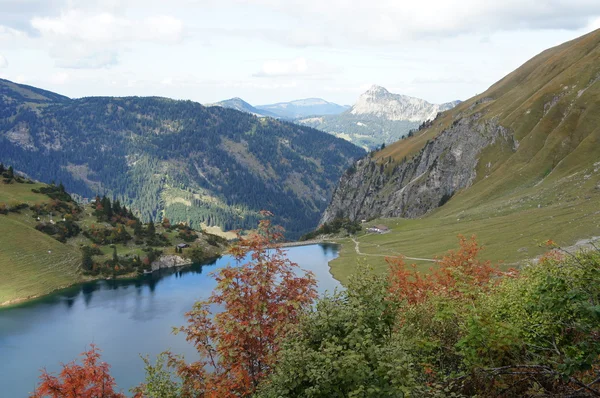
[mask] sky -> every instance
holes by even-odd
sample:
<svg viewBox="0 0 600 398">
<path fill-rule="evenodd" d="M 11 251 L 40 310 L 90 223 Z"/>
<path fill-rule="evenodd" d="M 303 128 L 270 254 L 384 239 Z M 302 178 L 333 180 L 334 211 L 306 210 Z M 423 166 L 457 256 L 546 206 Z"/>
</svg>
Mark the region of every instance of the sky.
<svg viewBox="0 0 600 398">
<path fill-rule="evenodd" d="M 315 97 L 342 104 L 351 104 L 374 83 L 392 92 L 422 98 L 434 103 L 467 99 L 486 90 L 492 84 L 543 50 L 600 28 L 600 0 L 409 0 L 0 0 L 0 77 L 57 92 L 70 97 L 152 95 L 210 103 L 238 96 L 255 105 Z"/>
</svg>

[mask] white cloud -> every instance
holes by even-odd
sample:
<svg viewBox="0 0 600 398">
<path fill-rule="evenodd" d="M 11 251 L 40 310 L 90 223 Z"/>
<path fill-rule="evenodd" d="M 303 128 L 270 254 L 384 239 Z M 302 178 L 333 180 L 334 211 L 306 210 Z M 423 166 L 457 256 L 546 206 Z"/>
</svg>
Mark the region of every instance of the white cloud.
<svg viewBox="0 0 600 398">
<path fill-rule="evenodd" d="M 139 20 L 130 19 L 105 12 L 94 14 L 90 14 L 77 10 L 71 10 L 56 17 L 36 17 L 31 20 L 31 25 L 44 37 L 55 39 L 81 41 L 91 43 L 110 43 L 128 41 L 148 41 L 166 43 L 173 43 L 182 40 L 184 31 L 183 22 L 171 16 L 154 16 Z"/>
<path fill-rule="evenodd" d="M 23 32 L 6 26 L 0 25 L 0 42 L 13 42 L 17 40 L 25 38 L 26 36 Z"/>
<path fill-rule="evenodd" d="M 308 77 L 325 77 L 339 71 L 341 69 L 326 64 L 313 61 L 310 61 L 303 57 L 299 57 L 291 60 L 271 60 L 264 62 L 260 71 L 254 74 L 255 77 L 293 77 L 297 76 Z"/>
<path fill-rule="evenodd" d="M 107 12 L 92 13 L 76 9 L 71 9 L 56 17 L 34 17 L 31 21 L 31 25 L 37 32 L 59 67 L 78 68 L 98 68 L 111 66 L 116 64 L 123 46 L 145 42 L 156 44 L 174 44 L 183 40 L 184 32 L 184 26 L 182 21 L 174 17 L 164 15 L 152 16 L 141 19 L 133 19 Z"/>
<path fill-rule="evenodd" d="M 0 55 L 0 68 L 4 68 L 8 67 L 8 61 L 4 56 Z"/>
<path fill-rule="evenodd" d="M 600 17 L 600 1 L 594 0 L 505 0 L 500 2 L 476 0 L 422 0 L 418 1 L 400 0 L 285 0 L 228 0 L 229 3 L 259 6 L 285 15 L 302 24 L 317 28 L 318 35 L 338 42 L 349 41 L 355 43 L 382 44 L 400 42 L 417 38 L 440 38 L 469 33 L 489 34 L 497 31 L 560 29 L 573 30 L 585 28 L 593 17 Z M 282 37 L 272 37 L 273 40 L 280 41 Z M 291 25 L 290 32 L 297 27 Z M 317 41 L 315 45 L 323 45 Z"/>
</svg>

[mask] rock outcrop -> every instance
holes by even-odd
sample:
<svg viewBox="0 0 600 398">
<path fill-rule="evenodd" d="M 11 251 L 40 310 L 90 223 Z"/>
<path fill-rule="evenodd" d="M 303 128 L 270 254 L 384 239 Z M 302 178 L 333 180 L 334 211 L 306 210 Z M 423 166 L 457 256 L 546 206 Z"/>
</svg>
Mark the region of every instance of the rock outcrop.
<svg viewBox="0 0 600 398">
<path fill-rule="evenodd" d="M 192 264 L 192 262 L 188 259 L 186 259 L 176 255 L 162 255 L 162 256 L 153 262 L 152 261 L 151 267 L 152 271 L 154 271 L 165 268 L 169 268 Z"/>
<path fill-rule="evenodd" d="M 469 117 L 456 119 L 453 124 L 434 139 L 429 141 L 414 158 L 402 160 L 398 163 L 386 162 L 385 158 L 375 160 L 368 157 L 360 160 L 343 175 L 334 193 L 330 204 L 323 216 L 321 222 L 328 222 L 337 216 L 343 215 L 353 220 L 368 219 L 379 217 L 398 217 L 413 218 L 421 216 L 440 206 L 459 190 L 470 186 L 476 178 L 476 169 L 481 151 L 498 140 L 508 140 L 511 148 L 517 147 L 512 134 L 494 119 L 484 121 L 479 113 Z"/>
</svg>

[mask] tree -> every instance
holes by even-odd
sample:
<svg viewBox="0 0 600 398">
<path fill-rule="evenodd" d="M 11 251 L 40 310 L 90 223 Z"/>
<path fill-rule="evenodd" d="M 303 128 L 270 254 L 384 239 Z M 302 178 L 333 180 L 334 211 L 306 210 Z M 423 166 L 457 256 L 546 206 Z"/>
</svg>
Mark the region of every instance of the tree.
<svg viewBox="0 0 600 398">
<path fill-rule="evenodd" d="M 154 237 L 154 236 L 156 232 L 154 222 L 151 218 L 147 226 L 148 237 Z"/>
<path fill-rule="evenodd" d="M 116 385 L 114 379 L 109 373 L 110 367 L 106 362 L 100 362 L 100 351 L 96 346 L 92 344 L 90 349 L 82 354 L 82 365 L 78 364 L 74 361 L 68 364 L 64 365 L 58 376 L 51 375 L 44 369 L 39 379 L 41 380 L 36 389 L 30 397 L 35 398 L 124 398 L 125 394 L 114 392 Z"/>
<path fill-rule="evenodd" d="M 371 270 L 361 268 L 358 274 L 351 277 L 347 289 L 319 300 L 315 310 L 302 320 L 298 328 L 288 336 L 279 355 L 276 368 L 271 377 L 260 388 L 257 398 L 302 397 L 328 398 L 333 397 L 406 397 L 417 384 L 415 360 L 411 355 L 409 342 L 394 333 L 400 314 L 397 304 L 389 299 L 388 282 L 384 276 L 375 276 Z M 409 396 L 424 396 L 419 393 Z"/>
<path fill-rule="evenodd" d="M 12 166 L 10 166 L 7 171 L 6 177 L 8 178 L 6 179 L 12 180 L 14 177 L 14 170 Z"/>
<path fill-rule="evenodd" d="M 118 258 L 117 249 L 115 245 L 113 248 L 113 265 L 118 265 L 119 261 L 119 256 Z"/>
<path fill-rule="evenodd" d="M 84 246 L 83 248 L 82 246 L 82 267 L 84 271 L 88 271 L 92 270 L 93 266 L 93 260 L 91 250 L 88 246 Z"/>
<path fill-rule="evenodd" d="M 141 236 L 143 233 L 142 227 L 141 223 L 137 220 L 136 220 L 133 226 L 134 235 L 139 236 Z"/>
<path fill-rule="evenodd" d="M 113 213 L 116 215 L 121 215 L 122 211 L 122 208 L 119 200 L 118 199 L 113 202 Z"/>
<path fill-rule="evenodd" d="M 169 219 L 170 218 L 164 217 L 162 221 L 162 225 L 165 229 L 169 229 L 171 227 L 171 223 Z"/>
<path fill-rule="evenodd" d="M 260 221 L 258 231 L 248 237 L 238 236 L 239 243 L 230 250 L 239 266 L 223 268 L 214 275 L 217 282 L 217 288 L 206 301 L 198 302 L 187 315 L 188 324 L 176 330 L 186 335 L 187 341 L 192 342 L 200 354 L 201 360 L 188 364 L 182 359 L 171 356 L 170 363 L 182 378 L 184 396 L 202 396 L 219 397 L 248 396 L 256 391 L 259 382 L 270 374 L 279 350 L 279 341 L 290 331 L 290 326 L 298 323 L 302 314 L 310 307 L 317 295 L 315 288 L 316 284 L 314 276 L 308 272 L 301 276 L 297 275 L 298 266 L 287 258 L 280 248 L 268 249 L 282 238 L 281 228 L 272 226 L 268 219 Z M 210 313 L 215 307 L 223 310 L 215 314 Z"/>
</svg>

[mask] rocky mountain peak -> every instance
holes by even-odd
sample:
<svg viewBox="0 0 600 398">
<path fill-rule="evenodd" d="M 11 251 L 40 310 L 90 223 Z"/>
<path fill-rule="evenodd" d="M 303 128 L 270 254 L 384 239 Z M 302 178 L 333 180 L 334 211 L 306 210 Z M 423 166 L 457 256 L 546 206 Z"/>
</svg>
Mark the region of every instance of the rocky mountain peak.
<svg viewBox="0 0 600 398">
<path fill-rule="evenodd" d="M 413 122 L 420 122 L 435 118 L 437 113 L 448 108 L 442 109 L 442 105 L 432 104 L 422 99 L 412 97 L 404 95 L 390 93 L 388 90 L 380 86 L 374 85 L 361 95 L 356 103 L 349 112 L 355 115 L 370 115 L 384 118 L 388 120 L 397 121 L 401 120 Z"/>
<path fill-rule="evenodd" d="M 377 85 L 373 85 L 362 95 L 368 95 L 375 96 L 389 94 L 391 93 L 388 90 L 381 86 Z"/>
</svg>

